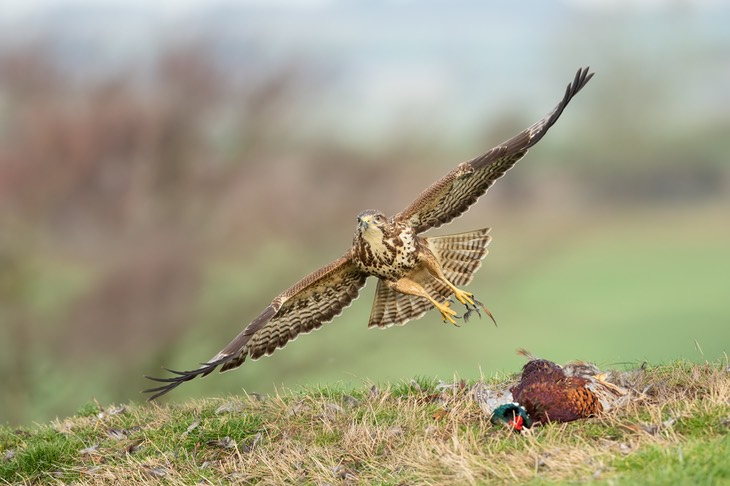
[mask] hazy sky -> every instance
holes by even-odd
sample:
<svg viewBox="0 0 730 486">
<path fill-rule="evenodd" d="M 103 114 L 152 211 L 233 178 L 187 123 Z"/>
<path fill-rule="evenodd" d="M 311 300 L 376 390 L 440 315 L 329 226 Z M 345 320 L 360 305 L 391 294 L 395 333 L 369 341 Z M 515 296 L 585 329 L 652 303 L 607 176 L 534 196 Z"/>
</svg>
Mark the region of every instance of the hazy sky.
<svg viewBox="0 0 730 486">
<path fill-rule="evenodd" d="M 337 3 L 340 0 L 181 0 L 157 0 L 153 1 L 143 0 L 3 0 L 0 4 L 0 19 L 7 21 L 17 20 L 50 9 L 61 7 L 118 7 L 122 6 L 160 15 L 172 19 L 216 6 L 223 5 L 276 5 L 297 8 L 308 8 Z M 590 9 L 654 8 L 673 7 L 684 5 L 690 5 L 694 7 L 709 8 L 722 5 L 723 0 L 562 0 L 567 3 Z M 414 3 L 418 0 L 387 0 L 383 3 L 403 4 Z"/>
<path fill-rule="evenodd" d="M 352 133 L 380 131 L 386 135 L 404 123 L 426 124 L 434 117 L 450 117 L 448 125 L 456 136 L 482 125 L 480 118 L 487 106 L 491 114 L 543 106 L 578 66 L 589 64 L 605 78 L 604 87 L 618 83 L 616 65 L 639 72 L 638 82 L 664 78 L 666 90 L 679 92 L 665 98 L 686 104 L 682 111 L 685 118 L 711 110 L 726 111 L 727 59 L 729 8 L 727 0 L 563 0 L 551 3 L 535 0 L 363 0 L 0 0 L 0 52 L 25 44 L 45 46 L 81 77 L 152 64 L 159 49 L 167 45 L 190 45 L 213 38 L 216 51 L 231 66 L 252 69 L 298 59 L 318 67 L 327 79 L 327 97 L 318 101 L 315 112 L 326 128 L 342 117 L 342 108 L 356 101 L 361 110 L 351 119 Z"/>
</svg>

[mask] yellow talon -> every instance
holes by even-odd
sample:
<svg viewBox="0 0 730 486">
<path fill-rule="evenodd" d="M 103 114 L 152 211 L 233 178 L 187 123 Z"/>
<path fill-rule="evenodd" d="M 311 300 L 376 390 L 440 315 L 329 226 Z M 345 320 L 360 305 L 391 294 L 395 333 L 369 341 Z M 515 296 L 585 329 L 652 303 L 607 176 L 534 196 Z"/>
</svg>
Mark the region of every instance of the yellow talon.
<svg viewBox="0 0 730 486">
<path fill-rule="evenodd" d="M 447 301 L 442 304 L 434 302 L 435 307 L 441 312 L 443 322 L 449 322 L 456 325 L 456 322 L 452 316 L 457 315 L 457 312 L 450 308 L 450 302 Z"/>
<path fill-rule="evenodd" d="M 465 305 L 469 304 L 470 305 L 474 305 L 473 294 L 459 289 L 454 287 L 454 293 L 455 297 L 459 300 L 459 302 Z"/>
</svg>

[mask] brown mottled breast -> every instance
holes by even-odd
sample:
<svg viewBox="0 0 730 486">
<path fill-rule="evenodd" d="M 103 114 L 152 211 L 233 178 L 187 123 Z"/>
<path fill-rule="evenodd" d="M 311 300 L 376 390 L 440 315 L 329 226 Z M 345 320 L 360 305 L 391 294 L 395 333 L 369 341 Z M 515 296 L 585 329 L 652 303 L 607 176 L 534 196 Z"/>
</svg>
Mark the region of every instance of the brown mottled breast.
<svg viewBox="0 0 730 486">
<path fill-rule="evenodd" d="M 397 280 L 406 274 L 418 264 L 418 253 L 423 244 L 410 226 L 404 223 L 389 223 L 383 230 L 382 237 L 369 240 L 360 233 L 356 233 L 353 243 L 353 262 L 362 271 L 386 280 Z"/>
</svg>

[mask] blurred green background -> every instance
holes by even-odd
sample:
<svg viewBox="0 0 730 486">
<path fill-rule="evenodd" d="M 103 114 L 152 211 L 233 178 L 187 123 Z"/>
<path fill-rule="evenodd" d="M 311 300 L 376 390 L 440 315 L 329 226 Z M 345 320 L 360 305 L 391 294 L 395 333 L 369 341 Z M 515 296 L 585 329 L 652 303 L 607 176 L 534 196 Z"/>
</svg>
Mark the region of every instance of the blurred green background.
<svg viewBox="0 0 730 486">
<path fill-rule="evenodd" d="M 578 67 L 589 65 L 598 73 L 542 142 L 462 218 L 432 234 L 446 234 L 492 226 L 491 251 L 470 289 L 489 306 L 499 323 L 474 319 L 457 330 L 432 313 L 406 327 L 367 331 L 374 281 L 340 318 L 272 355 L 229 373 L 191 382 L 164 398 L 173 401 L 326 382 L 350 385 L 422 376 L 474 378 L 518 371 L 524 360 L 514 353 L 518 346 L 555 361 L 586 359 L 608 367 L 727 357 L 730 330 L 730 5 L 709 1 L 564 1 L 560 2 L 311 0 L 266 2 L 6 1 L 0 14 L 0 423 L 25 424 L 71 413 L 95 398 L 102 403 L 142 400 L 143 374 L 159 375 L 161 365 L 187 370 L 214 355 L 279 292 L 302 276 L 337 257 L 350 246 L 357 212 L 372 207 L 393 215 L 439 176 L 539 119 L 555 105 Z"/>
</svg>

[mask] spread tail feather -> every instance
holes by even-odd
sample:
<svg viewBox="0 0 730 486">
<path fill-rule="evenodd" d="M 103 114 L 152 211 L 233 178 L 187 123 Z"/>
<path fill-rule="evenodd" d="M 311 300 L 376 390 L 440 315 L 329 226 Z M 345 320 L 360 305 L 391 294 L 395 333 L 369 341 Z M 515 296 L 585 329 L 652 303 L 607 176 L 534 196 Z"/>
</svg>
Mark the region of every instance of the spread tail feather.
<svg viewBox="0 0 730 486">
<path fill-rule="evenodd" d="M 488 235 L 490 228 L 483 229 L 452 235 L 426 238 L 429 248 L 436 257 L 441 265 L 444 273 L 451 283 L 457 286 L 463 286 L 469 284 L 477 271 L 481 266 L 482 260 L 488 253 L 488 246 L 492 238 Z"/>
<path fill-rule="evenodd" d="M 490 227 L 479 230 L 451 235 L 426 238 L 427 245 L 437 259 L 445 275 L 454 285 L 462 286 L 471 282 L 476 272 L 481 267 L 481 261 L 487 254 L 491 238 L 488 234 Z M 424 298 L 403 294 L 389 288 L 384 282 L 379 280 L 368 326 L 384 328 L 394 325 L 402 325 L 411 320 L 419 319 L 434 306 Z M 436 280 L 424 268 L 409 277 L 422 285 L 431 296 L 441 303 L 448 301 L 452 293 L 450 289 Z"/>
</svg>

